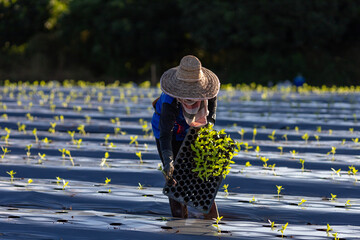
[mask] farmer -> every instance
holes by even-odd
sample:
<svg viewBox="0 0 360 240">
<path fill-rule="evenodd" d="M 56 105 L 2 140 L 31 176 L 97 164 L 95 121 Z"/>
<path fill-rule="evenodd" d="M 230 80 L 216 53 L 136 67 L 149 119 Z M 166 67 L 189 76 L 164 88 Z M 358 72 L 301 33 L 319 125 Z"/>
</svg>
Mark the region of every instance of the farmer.
<svg viewBox="0 0 360 240">
<path fill-rule="evenodd" d="M 160 85 L 163 92 L 160 97 L 153 102 L 155 112 L 152 118 L 152 126 L 160 158 L 162 162 L 166 180 L 168 185 L 175 185 L 176 181 L 172 177 L 174 169 L 173 163 L 190 126 L 199 127 L 215 123 L 217 102 L 216 97 L 219 91 L 220 85 L 218 77 L 211 71 L 201 66 L 199 59 L 194 56 L 189 55 L 182 58 L 179 66 L 169 69 L 161 76 Z M 172 215 L 173 217 L 186 218 L 188 215 L 187 206 L 170 198 L 169 199 Z M 203 214 L 206 219 L 218 218 L 217 206 L 214 202 L 208 214 Z"/>
</svg>

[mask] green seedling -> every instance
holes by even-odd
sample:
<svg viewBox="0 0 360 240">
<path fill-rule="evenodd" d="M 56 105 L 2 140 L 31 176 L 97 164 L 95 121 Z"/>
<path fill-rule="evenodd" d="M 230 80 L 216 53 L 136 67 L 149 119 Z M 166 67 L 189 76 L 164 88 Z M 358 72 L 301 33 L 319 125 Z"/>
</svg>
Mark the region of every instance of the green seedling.
<svg viewBox="0 0 360 240">
<path fill-rule="evenodd" d="M 55 112 L 56 106 L 55 104 L 50 104 L 50 110 L 53 112 Z"/>
<path fill-rule="evenodd" d="M 305 168 L 304 170 L 304 165 L 305 161 L 306 160 L 300 159 L 300 164 L 301 162 L 302 166 L 301 170 L 304 172 Z"/>
<path fill-rule="evenodd" d="M 74 111 L 75 111 L 79 113 L 82 111 L 82 107 L 80 106 L 75 106 L 73 107 Z"/>
<path fill-rule="evenodd" d="M 299 133 L 299 127 L 297 126 L 296 125 L 294 129 L 296 133 Z"/>
<path fill-rule="evenodd" d="M 268 139 L 269 138 L 274 142 L 276 139 L 275 135 L 276 131 L 277 130 L 273 130 L 271 135 L 268 135 Z"/>
<path fill-rule="evenodd" d="M 59 177 L 56 177 L 57 182 L 56 182 L 59 187 L 60 185 L 60 181 L 63 180 Z"/>
<path fill-rule="evenodd" d="M 141 151 L 135 153 L 138 158 L 139 156 L 140 164 L 143 164 L 142 155 Z"/>
<path fill-rule="evenodd" d="M 68 186 L 69 182 L 64 180 L 65 179 L 62 179 L 63 183 L 62 190 L 66 190 L 64 189 Z"/>
<path fill-rule="evenodd" d="M 35 138 L 35 142 L 38 143 L 39 140 L 37 134 L 37 130 L 35 127 L 32 132 Z"/>
<path fill-rule="evenodd" d="M 283 148 L 284 147 L 280 146 L 276 148 L 280 150 L 280 155 L 283 155 Z"/>
<path fill-rule="evenodd" d="M 111 179 L 110 179 L 106 177 L 105 184 L 103 185 L 106 185 L 111 182 Z"/>
<path fill-rule="evenodd" d="M 106 134 L 106 136 L 104 138 L 105 142 L 104 140 L 104 145 L 108 145 L 108 139 L 110 138 L 110 134 Z"/>
<path fill-rule="evenodd" d="M 8 115 L 5 113 L 1 115 L 1 118 L 5 119 L 3 120 L 8 120 Z"/>
<path fill-rule="evenodd" d="M 252 142 L 255 143 L 255 138 L 257 133 L 257 129 L 255 127 L 253 130 L 253 135 Z"/>
<path fill-rule="evenodd" d="M 27 184 L 28 185 L 29 185 L 34 182 L 33 181 L 32 179 L 28 179 Z"/>
<path fill-rule="evenodd" d="M 322 127 L 320 126 L 318 126 L 316 132 L 321 133 L 322 129 Z"/>
<path fill-rule="evenodd" d="M 102 106 L 98 106 L 98 108 L 97 108 L 100 113 L 103 113 L 104 111 L 103 107 Z"/>
<path fill-rule="evenodd" d="M 28 158 L 29 158 L 31 154 L 30 149 L 31 151 L 32 144 L 28 144 L 30 145 L 27 145 L 25 149 L 27 150 L 26 154 Z"/>
<path fill-rule="evenodd" d="M 72 155 L 71 157 L 71 152 L 69 150 L 65 150 L 65 152 L 68 156 L 70 161 L 71 161 L 73 167 L 75 165 L 74 162 Z"/>
<path fill-rule="evenodd" d="M 276 176 L 275 169 L 276 164 L 275 163 L 271 165 L 268 165 L 269 169 L 270 167 L 272 171 L 274 176 Z"/>
<path fill-rule="evenodd" d="M 109 146 L 107 147 L 111 148 L 115 148 L 117 146 L 114 144 L 112 143 L 114 142 L 110 142 Z"/>
<path fill-rule="evenodd" d="M 240 129 L 242 130 L 237 132 L 241 135 L 241 141 L 244 141 L 244 137 L 245 131 L 244 129 Z"/>
<path fill-rule="evenodd" d="M 267 162 L 269 159 L 269 158 L 264 157 L 260 157 L 260 159 L 263 163 L 263 167 L 266 168 L 268 167 Z"/>
<path fill-rule="evenodd" d="M 336 232 L 334 233 L 332 233 L 332 235 L 334 238 L 334 240 L 340 240 L 339 236 L 338 238 L 338 233 Z"/>
<path fill-rule="evenodd" d="M 51 140 L 46 137 L 45 138 L 41 140 L 45 145 L 47 145 L 51 143 L 53 141 Z"/>
<path fill-rule="evenodd" d="M 214 227 L 216 227 L 218 232 L 221 232 L 221 230 L 219 226 L 219 222 L 222 220 L 223 216 L 219 217 L 219 215 L 215 221 L 216 221 L 216 224 L 213 224 Z"/>
<path fill-rule="evenodd" d="M 333 230 L 329 224 L 327 224 L 327 228 L 326 230 L 327 234 L 329 231 L 333 231 Z"/>
<path fill-rule="evenodd" d="M 259 146 L 257 146 L 254 151 L 256 152 L 256 157 L 260 157 L 259 156 L 260 151 L 261 151 Z"/>
<path fill-rule="evenodd" d="M 289 152 L 291 153 L 289 154 L 291 154 L 293 159 L 295 159 L 295 156 L 299 153 L 294 150 L 293 150 Z"/>
<path fill-rule="evenodd" d="M 18 131 L 21 133 L 22 131 L 25 135 L 26 133 L 26 125 L 25 124 L 21 124 L 20 122 L 17 123 L 18 127 Z"/>
<path fill-rule="evenodd" d="M 143 190 L 144 188 L 142 184 L 140 183 L 138 183 L 139 187 L 138 185 L 138 190 Z"/>
<path fill-rule="evenodd" d="M 277 230 L 281 232 L 282 236 L 283 239 L 284 235 L 284 232 L 286 229 L 288 225 L 288 221 L 285 225 L 281 226 L 281 229 Z"/>
<path fill-rule="evenodd" d="M 355 133 L 354 132 L 354 128 L 349 128 L 350 135 L 351 134 Z"/>
<path fill-rule="evenodd" d="M 331 151 L 328 152 L 327 155 L 332 154 L 332 161 L 336 160 L 335 159 L 336 147 L 332 147 Z"/>
<path fill-rule="evenodd" d="M 100 164 L 101 167 L 106 166 L 109 168 L 110 167 L 108 163 L 107 164 L 107 160 L 109 157 L 109 153 L 107 152 L 106 151 L 103 159 L 102 157 L 102 160 Z"/>
<path fill-rule="evenodd" d="M 256 201 L 255 196 L 253 196 L 253 198 L 248 202 L 251 203 L 255 203 Z"/>
<path fill-rule="evenodd" d="M 337 195 L 331 193 L 331 199 L 329 200 L 333 201 L 337 199 Z"/>
<path fill-rule="evenodd" d="M 65 116 L 61 115 L 59 117 L 61 123 L 64 123 L 64 117 Z"/>
<path fill-rule="evenodd" d="M 318 135 L 314 135 L 314 136 L 316 140 L 318 145 L 319 145 L 319 141 L 320 137 Z"/>
<path fill-rule="evenodd" d="M 69 136 L 70 135 L 72 143 L 75 145 L 76 145 L 76 142 L 74 137 L 75 135 L 75 131 L 68 131 Z"/>
<path fill-rule="evenodd" d="M 1 137 L 1 139 L 4 139 L 5 144 L 8 145 L 9 143 L 9 141 L 8 141 L 10 137 L 11 130 L 6 127 L 4 128 L 6 129 L 4 129 L 6 133 L 6 135 Z"/>
<path fill-rule="evenodd" d="M 92 123 L 91 122 L 91 117 L 87 115 L 85 117 L 87 125 L 88 124 Z"/>
<path fill-rule="evenodd" d="M 228 197 L 228 188 L 229 184 L 224 184 L 222 188 L 224 189 L 225 194 L 224 198 L 225 196 L 225 198 Z"/>
<path fill-rule="evenodd" d="M 27 113 L 26 116 L 29 121 L 32 122 L 34 121 L 34 117 L 29 113 Z"/>
<path fill-rule="evenodd" d="M 198 177 L 203 180 L 208 178 L 212 176 L 218 176 L 222 175 L 224 179 L 231 169 L 230 164 L 235 163 L 231 160 L 240 150 L 240 143 L 234 142 L 230 137 L 226 136 L 224 129 L 220 131 L 213 130 L 213 125 L 208 125 L 207 127 L 203 127 L 198 131 L 197 136 L 193 144 L 191 144 L 191 148 L 195 154 L 194 159 L 196 166 L 192 171 L 198 173 Z"/>
<path fill-rule="evenodd" d="M 284 134 L 282 137 L 283 139 L 284 137 L 286 144 L 288 140 L 287 135 L 288 134 Z"/>
<path fill-rule="evenodd" d="M 129 144 L 130 145 L 134 143 L 135 143 L 135 146 L 138 146 L 138 141 L 137 140 L 138 136 L 130 136 L 131 140 Z"/>
<path fill-rule="evenodd" d="M 269 222 L 271 226 L 271 230 L 274 230 L 275 228 L 275 222 L 268 219 L 268 223 Z"/>
<path fill-rule="evenodd" d="M 115 96 L 111 96 L 109 102 L 110 105 L 113 105 L 115 101 Z"/>
<path fill-rule="evenodd" d="M 280 198 L 280 194 L 281 192 L 284 188 L 281 186 L 276 185 L 277 191 L 278 200 Z"/>
<path fill-rule="evenodd" d="M 353 165 L 348 167 L 349 168 L 348 175 L 353 175 L 355 178 L 356 183 L 357 181 L 356 175 L 358 171 L 358 169 L 356 169 Z"/>
<path fill-rule="evenodd" d="M 56 122 L 54 123 L 50 122 L 50 126 L 51 126 L 48 130 L 51 134 L 55 134 L 55 128 L 57 124 Z"/>
<path fill-rule="evenodd" d="M 82 143 L 82 139 L 77 139 L 79 140 L 75 140 L 75 142 L 77 146 L 77 148 L 81 148 L 80 147 Z"/>
<path fill-rule="evenodd" d="M 131 114 L 130 107 L 128 106 L 126 106 L 126 114 L 129 115 Z"/>
<path fill-rule="evenodd" d="M 332 135 L 333 131 L 332 129 L 329 129 L 329 135 Z"/>
<path fill-rule="evenodd" d="M 301 200 L 298 204 L 298 206 L 300 206 L 308 200 L 302 199 Z"/>
<path fill-rule="evenodd" d="M 120 120 L 117 116 L 115 119 L 110 119 L 110 122 L 113 124 L 117 124 L 115 125 L 120 126 Z"/>
<path fill-rule="evenodd" d="M 6 172 L 9 176 L 10 174 L 11 182 L 12 183 L 13 183 L 14 177 L 14 175 L 17 173 L 12 170 L 8 172 Z"/>
<path fill-rule="evenodd" d="M 345 207 L 347 208 L 353 206 L 350 204 L 350 200 L 347 200 L 346 204 L 345 202 Z"/>
<path fill-rule="evenodd" d="M 302 137 L 302 138 L 305 142 L 306 145 L 308 142 L 309 137 L 308 133 L 305 133 Z"/>
<path fill-rule="evenodd" d="M 12 152 L 6 148 L 5 148 L 1 146 L 1 148 L 3 152 L 2 156 L 1 154 L 1 159 L 4 159 L 5 155 L 10 152 Z"/>
<path fill-rule="evenodd" d="M 334 173 L 335 174 L 339 176 L 340 177 L 341 177 L 340 170 L 341 172 L 341 168 L 337 170 L 336 170 L 333 168 L 331 168 L 332 172 L 333 170 L 332 177 Z"/>
<path fill-rule="evenodd" d="M 359 142 L 359 138 L 352 138 L 352 141 L 356 144 L 360 143 Z"/>
<path fill-rule="evenodd" d="M 246 142 L 242 144 L 245 146 L 245 152 L 249 152 L 247 151 L 253 148 L 253 147 L 248 145 L 248 143 Z"/>
<path fill-rule="evenodd" d="M 77 129 L 79 132 L 79 134 L 86 135 L 85 126 L 86 125 L 80 124 L 77 128 Z"/>
<path fill-rule="evenodd" d="M 121 128 L 117 127 L 115 128 L 114 129 L 114 134 L 117 136 L 120 132 L 121 135 L 125 135 L 127 133 L 125 131 L 121 131 Z"/>
<path fill-rule="evenodd" d="M 247 161 L 245 165 L 245 167 L 249 167 L 253 165 L 248 161 Z"/>
<path fill-rule="evenodd" d="M 66 155 L 66 149 L 62 148 L 64 149 L 58 149 L 60 153 L 61 151 L 62 155 L 62 159 L 65 160 L 66 157 L 65 153 Z"/>
<path fill-rule="evenodd" d="M 39 165 L 40 164 L 44 163 L 42 162 L 46 160 L 45 156 L 46 158 L 46 154 L 45 153 L 43 154 L 38 153 L 39 159 L 38 160 Z"/>
</svg>

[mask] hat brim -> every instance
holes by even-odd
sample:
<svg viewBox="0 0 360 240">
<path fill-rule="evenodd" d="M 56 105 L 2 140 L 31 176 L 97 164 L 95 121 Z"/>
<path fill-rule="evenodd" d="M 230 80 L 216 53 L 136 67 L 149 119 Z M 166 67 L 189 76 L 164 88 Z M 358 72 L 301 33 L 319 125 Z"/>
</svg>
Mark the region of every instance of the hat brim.
<svg viewBox="0 0 360 240">
<path fill-rule="evenodd" d="M 188 82 L 177 79 L 176 75 L 177 67 L 175 67 L 168 70 L 161 76 L 160 81 L 160 85 L 163 92 L 175 98 L 189 99 L 198 100 L 204 100 L 214 98 L 218 94 L 220 87 L 220 82 L 217 76 L 213 72 L 206 68 L 202 67 L 203 74 L 203 78 L 196 82 Z"/>
</svg>

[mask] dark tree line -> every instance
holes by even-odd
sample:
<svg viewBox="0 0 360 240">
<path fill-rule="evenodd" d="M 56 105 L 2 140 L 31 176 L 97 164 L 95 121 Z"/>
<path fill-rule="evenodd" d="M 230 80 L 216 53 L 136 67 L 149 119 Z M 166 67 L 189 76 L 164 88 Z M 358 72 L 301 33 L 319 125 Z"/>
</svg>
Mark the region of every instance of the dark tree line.
<svg viewBox="0 0 360 240">
<path fill-rule="evenodd" d="M 357 84 L 360 77 L 360 2 L 355 0 L 314 0 L 310 1 L 296 0 L 209 0 L 205 1 L 175 0 L 158 0 L 154 1 L 142 0 L 32 0 L 1 0 L 0 5 L 0 77 L 16 80 L 57 79 L 71 78 L 89 80 L 149 80 L 151 66 L 157 66 L 158 77 L 165 69 L 177 65 L 182 56 L 190 53 L 199 57 L 205 66 L 217 73 L 225 83 L 256 82 L 264 84 L 291 79 L 300 71 L 311 85 L 332 84 L 342 85 Z"/>
</svg>

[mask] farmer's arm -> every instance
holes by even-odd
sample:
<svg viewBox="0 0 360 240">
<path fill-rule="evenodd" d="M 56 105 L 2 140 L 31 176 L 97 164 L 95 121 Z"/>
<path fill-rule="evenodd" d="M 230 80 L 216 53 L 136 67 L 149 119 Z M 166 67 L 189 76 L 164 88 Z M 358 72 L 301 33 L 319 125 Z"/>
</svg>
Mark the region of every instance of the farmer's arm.
<svg viewBox="0 0 360 240">
<path fill-rule="evenodd" d="M 207 117 L 207 121 L 212 123 L 213 124 L 215 123 L 216 115 L 217 101 L 217 97 L 215 97 L 213 98 L 208 100 L 208 105 L 209 115 Z"/>
<path fill-rule="evenodd" d="M 173 129 L 176 117 L 177 111 L 176 105 L 176 101 L 174 98 L 174 100 L 171 104 L 169 103 L 163 103 L 162 108 L 160 119 L 159 130 L 160 128 L 160 135 L 159 139 L 161 151 L 165 165 L 173 160 L 172 144 L 171 143 L 172 141 Z"/>
</svg>

